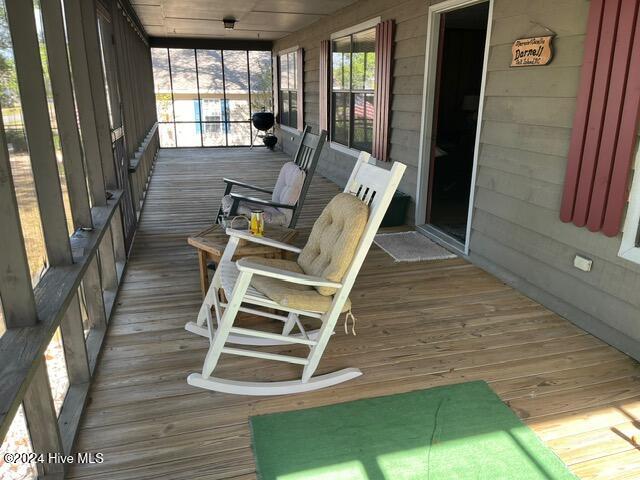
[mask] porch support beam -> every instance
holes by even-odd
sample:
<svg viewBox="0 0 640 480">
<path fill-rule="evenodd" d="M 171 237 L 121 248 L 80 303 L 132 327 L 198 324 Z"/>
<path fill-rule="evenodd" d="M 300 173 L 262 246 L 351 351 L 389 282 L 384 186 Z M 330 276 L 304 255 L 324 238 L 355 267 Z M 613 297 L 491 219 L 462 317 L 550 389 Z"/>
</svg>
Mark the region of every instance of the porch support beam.
<svg viewBox="0 0 640 480">
<path fill-rule="evenodd" d="M 82 0 L 80 6 L 81 19 L 84 33 L 84 38 L 89 79 L 92 91 L 99 150 L 106 189 L 114 191 L 118 188 L 111 141 L 111 130 L 105 88 L 105 78 L 102 65 L 102 57 L 99 40 L 95 0 Z"/>
<path fill-rule="evenodd" d="M 34 295 L 33 291 L 17 202 L 10 165 L 10 159 L 5 136 L 2 117 L 0 114 L 0 223 L 3 227 L 3 231 L 0 237 L 0 294 L 6 328 L 34 326 L 37 322 L 37 318 Z"/>
<path fill-rule="evenodd" d="M 69 40 L 69 49 L 82 138 L 90 193 L 94 206 L 105 206 L 107 202 L 98 133 L 98 129 L 94 112 L 92 87 L 90 78 L 81 12 L 81 0 L 64 0 L 65 17 Z"/>
<path fill-rule="evenodd" d="M 53 266 L 68 265 L 72 259 L 56 156 L 53 140 L 34 12 L 34 6 L 32 0 L 6 0 L 5 2 L 12 39 L 19 87 L 22 94 L 22 109 L 31 162 L 49 265 Z"/>
<path fill-rule="evenodd" d="M 47 46 L 48 62 L 58 127 L 63 154 L 64 169 L 68 188 L 74 227 L 92 227 L 92 222 L 89 198 L 83 162 L 83 154 L 76 114 L 76 109 L 67 52 L 67 47 L 61 3 L 57 1 L 42 1 L 41 7 L 45 37 Z"/>
</svg>

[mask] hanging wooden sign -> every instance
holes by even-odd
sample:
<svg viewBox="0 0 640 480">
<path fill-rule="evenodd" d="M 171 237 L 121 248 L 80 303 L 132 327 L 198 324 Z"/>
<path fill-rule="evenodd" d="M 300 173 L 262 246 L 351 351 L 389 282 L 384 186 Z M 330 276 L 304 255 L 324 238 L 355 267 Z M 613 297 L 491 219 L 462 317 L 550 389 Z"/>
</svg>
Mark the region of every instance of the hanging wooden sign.
<svg viewBox="0 0 640 480">
<path fill-rule="evenodd" d="M 528 66 L 540 66 L 549 64 L 553 58 L 552 41 L 554 37 L 552 34 L 548 36 L 543 36 L 517 39 L 512 46 L 512 58 L 511 67 Z"/>
</svg>

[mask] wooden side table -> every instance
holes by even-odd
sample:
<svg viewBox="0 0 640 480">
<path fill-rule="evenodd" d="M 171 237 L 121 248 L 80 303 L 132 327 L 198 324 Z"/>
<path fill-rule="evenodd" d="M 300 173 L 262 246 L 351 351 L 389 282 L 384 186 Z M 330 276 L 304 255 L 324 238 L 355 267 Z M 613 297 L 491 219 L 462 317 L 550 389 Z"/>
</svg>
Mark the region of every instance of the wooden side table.
<svg viewBox="0 0 640 480">
<path fill-rule="evenodd" d="M 204 230 L 189 237 L 187 243 L 197 249 L 200 275 L 200 282 L 203 298 L 207 293 L 209 285 L 207 262 L 212 261 L 217 266 L 223 254 L 229 238 L 221 224 L 216 224 Z M 234 255 L 233 260 L 250 256 L 269 258 L 284 258 L 285 252 L 276 248 L 241 240 Z M 296 230 L 266 224 L 264 237 L 290 244 L 298 234 Z"/>
</svg>

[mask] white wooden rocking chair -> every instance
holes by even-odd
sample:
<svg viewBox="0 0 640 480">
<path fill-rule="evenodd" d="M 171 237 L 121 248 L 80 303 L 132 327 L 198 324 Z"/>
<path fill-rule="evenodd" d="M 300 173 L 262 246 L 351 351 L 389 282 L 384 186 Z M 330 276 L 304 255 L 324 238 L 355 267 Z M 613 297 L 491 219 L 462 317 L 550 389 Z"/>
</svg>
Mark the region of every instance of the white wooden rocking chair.
<svg viewBox="0 0 640 480">
<path fill-rule="evenodd" d="M 343 192 L 333 199 L 315 224 L 305 250 L 242 231 L 226 229 L 230 238 L 196 321 L 187 323 L 186 330 L 210 338 L 210 346 L 203 365 L 202 373 L 191 373 L 186 380 L 190 385 L 226 393 L 252 395 L 278 395 L 310 391 L 334 385 L 359 376 L 363 373 L 355 368 L 347 368 L 323 375 L 313 376 L 341 313 L 349 311 L 349 294 L 384 215 L 406 167 L 398 161 L 388 170 L 369 164 L 370 155 L 362 151 Z M 313 239 L 319 237 L 330 229 L 348 232 L 327 248 L 330 256 L 335 251 L 350 251 L 337 280 L 334 272 L 326 276 L 308 275 L 300 268 L 282 268 L 295 262 L 267 260 L 247 257 L 235 262 L 231 261 L 240 240 L 268 245 L 298 254 L 298 263 L 311 249 L 320 253 L 320 247 L 308 248 Z M 304 365 L 301 379 L 288 381 L 254 382 L 222 379 L 211 376 L 222 353 Z M 282 321 L 284 325 L 281 334 L 233 326 L 239 311 Z M 295 285 L 296 291 L 311 298 L 312 302 L 289 300 L 274 301 L 278 296 L 263 294 L 255 288 L 266 280 L 281 286 Z M 308 346 L 311 351 L 306 358 L 231 347 L 226 344 L 258 346 L 300 344 Z M 318 319 L 321 323 L 319 330 L 307 332 L 300 321 L 300 316 Z M 344 211 L 344 205 L 353 205 L 354 209 L 332 224 L 331 216 Z M 353 235 L 348 231 L 354 220 L 356 214 L 360 222 L 359 231 Z M 219 294 L 222 289 L 229 300 L 223 303 Z M 289 312 L 286 316 L 272 313 L 273 310 Z M 326 264 L 327 258 L 319 259 L 315 262 Z M 316 300 L 321 300 L 320 305 L 312 305 Z M 295 326 L 300 333 L 292 333 Z M 265 312 L 259 308 L 272 309 Z M 327 217 L 330 224 L 327 229 Z"/>
</svg>

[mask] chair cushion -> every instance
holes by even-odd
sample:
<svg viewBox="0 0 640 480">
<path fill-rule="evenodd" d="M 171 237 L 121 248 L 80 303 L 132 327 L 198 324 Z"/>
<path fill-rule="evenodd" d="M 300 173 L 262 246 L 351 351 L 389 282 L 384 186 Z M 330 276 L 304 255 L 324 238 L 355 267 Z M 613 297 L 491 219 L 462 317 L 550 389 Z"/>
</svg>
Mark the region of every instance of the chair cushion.
<svg viewBox="0 0 640 480">
<path fill-rule="evenodd" d="M 287 162 L 282 167 L 272 193 L 272 202 L 288 205 L 296 205 L 300 196 L 306 175 L 304 171 L 297 166 L 294 162 Z"/>
<path fill-rule="evenodd" d="M 268 277 L 257 275 L 253 275 L 251 282 L 251 286 L 272 300 L 283 306 L 301 310 L 323 313 L 329 310 L 333 299 L 331 296 L 324 296 L 319 294 L 313 287 L 291 283 Z M 298 273 L 304 273 L 301 267 L 294 261 L 279 259 L 269 259 L 256 257 L 251 260 L 264 265 Z M 352 305 L 348 298 L 342 309 L 342 313 L 348 311 Z"/>
<path fill-rule="evenodd" d="M 273 207 L 256 204 L 246 201 L 241 201 L 237 210 L 236 215 L 244 215 L 250 218 L 251 214 L 251 210 L 256 209 L 262 210 L 265 223 L 273 224 L 285 227 L 289 225 L 291 215 L 286 215 L 286 209 L 280 209 Z M 222 199 L 222 206 L 223 214 L 228 218 L 233 202 L 233 198 L 229 195 L 225 195 Z"/>
<path fill-rule="evenodd" d="M 370 208 L 362 201 L 355 196 L 347 193 L 340 193 L 332 199 L 315 222 L 307 243 L 297 259 L 299 265 L 306 274 L 318 276 L 331 281 L 341 282 L 353 258 L 361 236 L 367 223 Z M 336 289 L 327 287 L 315 287 L 321 295 L 333 295 Z"/>
</svg>

